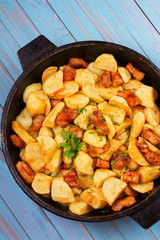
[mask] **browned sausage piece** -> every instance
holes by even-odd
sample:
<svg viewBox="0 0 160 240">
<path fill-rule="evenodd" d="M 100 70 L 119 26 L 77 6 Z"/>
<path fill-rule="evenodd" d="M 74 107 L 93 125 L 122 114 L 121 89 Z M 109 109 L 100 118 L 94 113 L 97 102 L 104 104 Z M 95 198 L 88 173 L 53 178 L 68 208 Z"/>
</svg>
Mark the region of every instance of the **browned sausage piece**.
<svg viewBox="0 0 160 240">
<path fill-rule="evenodd" d="M 43 115 L 38 115 L 33 119 L 32 124 L 29 130 L 30 131 L 35 131 L 39 130 L 42 126 L 42 124 L 45 118 Z"/>
<path fill-rule="evenodd" d="M 141 81 L 144 77 L 145 75 L 146 74 L 136 68 L 134 67 L 133 66 L 131 63 L 128 63 L 126 67 L 132 74 L 133 78 L 139 81 Z"/>
<path fill-rule="evenodd" d="M 108 142 L 102 147 L 97 147 L 90 145 L 89 144 L 88 149 L 89 155 L 93 156 L 91 155 L 93 154 L 94 155 L 95 154 L 100 155 L 107 151 L 108 149 L 109 142 L 108 144 Z"/>
<path fill-rule="evenodd" d="M 106 70 L 107 71 L 105 71 L 101 74 L 100 79 L 101 82 L 104 87 L 107 88 L 111 86 L 112 86 L 111 76 L 110 72 Z"/>
<path fill-rule="evenodd" d="M 53 99 L 50 100 L 51 104 L 51 108 L 53 108 L 60 102 L 62 101 L 58 99 L 53 100 Z"/>
<path fill-rule="evenodd" d="M 113 87 L 116 87 L 120 85 L 124 82 L 121 76 L 118 72 L 111 72 L 112 82 Z"/>
<path fill-rule="evenodd" d="M 112 210 L 115 211 L 119 211 L 123 208 L 125 207 L 129 207 L 133 205 L 135 202 L 136 204 L 136 199 L 132 196 L 128 196 L 124 198 L 116 201 L 112 206 Z"/>
<path fill-rule="evenodd" d="M 75 76 L 75 70 L 71 67 L 68 65 L 64 65 L 63 70 L 63 79 L 64 83 L 66 81 L 73 81 Z"/>
<path fill-rule="evenodd" d="M 68 65 L 74 68 L 87 68 L 88 64 L 87 62 L 82 59 L 78 58 L 70 58 L 69 61 Z"/>
<path fill-rule="evenodd" d="M 76 179 L 78 178 L 77 173 L 75 169 L 71 169 L 65 168 L 60 170 L 65 182 L 71 187 L 74 187 L 79 188 L 79 181 Z"/>
<path fill-rule="evenodd" d="M 128 161 L 128 157 L 126 157 L 121 154 L 117 151 L 112 155 L 111 160 L 111 165 L 113 169 L 117 169 L 119 170 L 123 169 L 126 165 Z"/>
<path fill-rule="evenodd" d="M 160 139 L 157 135 L 157 134 L 152 131 L 152 130 L 148 128 L 144 128 L 142 131 L 141 136 L 152 143 L 154 145 L 156 145 L 160 143 Z"/>
<path fill-rule="evenodd" d="M 22 161 L 18 161 L 16 165 L 16 167 L 18 171 L 24 180 L 29 184 L 31 184 L 33 180 L 35 175 L 31 168 L 30 167 L 26 162 Z"/>
<path fill-rule="evenodd" d="M 129 90 L 124 90 L 126 91 L 119 91 L 117 92 L 117 96 L 119 96 L 125 99 L 127 102 L 129 106 L 133 107 L 138 105 L 142 103 L 141 102 L 140 100 L 133 91 Z"/>
<path fill-rule="evenodd" d="M 102 113 L 100 110 L 96 110 L 98 111 L 93 111 L 93 113 L 89 115 L 88 120 L 91 123 L 93 123 L 95 128 L 96 128 L 98 136 L 99 135 L 107 135 L 109 131 L 109 130 Z"/>
<path fill-rule="evenodd" d="M 66 127 L 69 123 L 71 123 L 78 114 L 78 110 L 74 109 L 73 110 L 65 108 L 64 108 L 62 112 L 57 116 L 56 121 L 55 121 L 57 125 L 61 126 L 62 128 Z"/>
<path fill-rule="evenodd" d="M 18 135 L 14 134 L 12 135 L 10 135 L 10 139 L 12 143 L 15 147 L 23 148 L 27 145 L 25 143 Z"/>
<path fill-rule="evenodd" d="M 139 173 L 137 171 L 129 170 L 131 171 L 123 172 L 123 181 L 126 182 L 130 182 L 138 184 L 139 180 Z"/>
<path fill-rule="evenodd" d="M 104 160 L 100 158 L 98 158 L 96 163 L 96 167 L 102 168 L 106 168 L 106 169 L 110 168 L 110 164 L 109 161 Z"/>
<path fill-rule="evenodd" d="M 69 132 L 67 131 L 74 133 L 77 138 L 82 138 L 83 136 L 83 130 L 79 127 L 71 124 L 71 125 L 68 126 L 63 129 L 67 132 Z"/>
</svg>

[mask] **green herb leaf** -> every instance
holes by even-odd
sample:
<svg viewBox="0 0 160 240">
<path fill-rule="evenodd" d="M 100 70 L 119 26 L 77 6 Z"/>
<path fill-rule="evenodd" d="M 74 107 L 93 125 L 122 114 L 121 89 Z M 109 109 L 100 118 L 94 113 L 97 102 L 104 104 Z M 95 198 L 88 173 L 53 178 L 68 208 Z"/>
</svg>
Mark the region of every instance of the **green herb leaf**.
<svg viewBox="0 0 160 240">
<path fill-rule="evenodd" d="M 90 190 L 87 192 L 92 193 L 95 191 L 93 189 L 88 189 Z"/>
<path fill-rule="evenodd" d="M 92 98 L 90 104 L 94 106 L 96 106 L 96 104 Z"/>
<path fill-rule="evenodd" d="M 127 165 L 125 168 L 125 170 L 128 170 L 129 169 Z"/>
<path fill-rule="evenodd" d="M 88 110 L 85 108 L 85 107 L 81 109 L 78 107 L 77 108 L 79 114 L 82 113 L 82 114 Z"/>
<path fill-rule="evenodd" d="M 103 209 L 105 210 L 101 210 L 100 213 L 105 213 L 110 212 L 110 209 Z"/>
<path fill-rule="evenodd" d="M 106 120 L 105 118 L 101 116 L 100 118 L 105 124 Z"/>
<path fill-rule="evenodd" d="M 87 178 L 87 175 L 80 173 L 79 176 L 81 176 L 85 178 L 86 176 Z"/>
<path fill-rule="evenodd" d="M 94 173 L 90 178 L 90 180 L 92 180 L 93 182 L 94 177 Z"/>
<path fill-rule="evenodd" d="M 117 104 L 108 104 L 111 106 L 117 106 Z"/>
<path fill-rule="evenodd" d="M 80 194 L 76 193 L 75 192 L 74 197 L 78 197 L 79 195 Z"/>
<path fill-rule="evenodd" d="M 131 168 L 132 171 L 137 170 L 137 168 Z"/>
<path fill-rule="evenodd" d="M 150 190 L 149 192 L 148 190 L 148 194 L 151 194 Z"/>
<path fill-rule="evenodd" d="M 119 126 L 121 125 L 117 122 L 112 123 L 117 126 Z"/>
<path fill-rule="evenodd" d="M 49 101 L 51 98 L 54 99 L 54 96 L 50 94 L 49 95 Z"/>
</svg>

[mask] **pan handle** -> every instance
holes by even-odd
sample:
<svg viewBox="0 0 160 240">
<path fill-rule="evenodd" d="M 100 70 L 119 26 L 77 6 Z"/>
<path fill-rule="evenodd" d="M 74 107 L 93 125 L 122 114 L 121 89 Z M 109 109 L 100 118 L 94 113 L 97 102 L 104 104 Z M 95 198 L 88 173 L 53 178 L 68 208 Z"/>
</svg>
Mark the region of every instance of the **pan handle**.
<svg viewBox="0 0 160 240">
<path fill-rule="evenodd" d="M 145 206 L 143 207 L 138 211 L 130 215 L 130 217 L 136 221 L 139 225 L 146 229 L 150 227 L 154 224 L 159 220 L 160 220 L 160 187 L 152 196 L 151 195 L 147 201 L 145 201 Z"/>
<path fill-rule="evenodd" d="M 19 49 L 17 53 L 19 59 L 23 70 L 27 70 L 25 69 L 30 66 L 34 63 L 35 64 L 37 63 L 49 52 L 57 49 L 57 46 L 56 46 L 45 37 L 46 36 L 40 35 L 29 43 L 20 49 Z"/>
</svg>

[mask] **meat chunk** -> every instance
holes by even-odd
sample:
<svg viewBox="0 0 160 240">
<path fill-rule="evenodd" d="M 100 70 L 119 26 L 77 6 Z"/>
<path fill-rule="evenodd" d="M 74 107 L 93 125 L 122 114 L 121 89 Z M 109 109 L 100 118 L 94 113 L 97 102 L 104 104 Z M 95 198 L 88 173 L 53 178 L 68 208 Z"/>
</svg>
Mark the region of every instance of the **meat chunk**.
<svg viewBox="0 0 160 240">
<path fill-rule="evenodd" d="M 105 120 L 103 117 L 102 112 L 99 110 L 95 111 L 93 111 L 93 113 L 89 115 L 88 120 L 91 123 L 93 123 L 95 128 L 96 128 L 98 136 L 99 135 L 107 135 L 109 132 L 109 130 Z"/>
<path fill-rule="evenodd" d="M 30 131 L 35 131 L 39 130 L 42 126 L 42 124 L 45 118 L 43 115 L 38 115 L 33 119 L 32 124 L 29 130 Z"/>
<path fill-rule="evenodd" d="M 27 163 L 23 161 L 18 161 L 16 165 L 16 167 L 18 171 L 24 180 L 29 184 L 31 184 L 33 180 L 35 175 L 33 171 Z"/>
<path fill-rule="evenodd" d="M 160 143 L 160 138 L 157 136 L 158 135 L 151 130 L 152 129 L 146 128 L 142 130 L 141 136 L 152 143 L 154 145 L 156 145 Z"/>
<path fill-rule="evenodd" d="M 60 102 L 62 101 L 58 99 L 53 100 L 52 98 L 50 102 L 51 102 L 51 108 L 53 108 Z"/>
<path fill-rule="evenodd" d="M 117 151 L 112 155 L 111 160 L 111 165 L 113 169 L 115 169 L 122 170 L 126 165 L 128 161 L 128 157 L 125 156 Z"/>
<path fill-rule="evenodd" d="M 152 165 L 160 165 L 160 155 L 154 152 L 150 151 L 144 139 L 141 139 L 137 141 L 137 146 L 143 155 L 146 160 Z"/>
<path fill-rule="evenodd" d="M 99 155 L 100 155 L 107 151 L 108 149 L 109 142 L 108 144 L 108 142 L 102 147 L 97 147 L 90 145 L 89 144 L 88 149 L 89 155 L 90 155 L 94 157 L 96 155 L 94 154 Z"/>
<path fill-rule="evenodd" d="M 131 63 L 128 63 L 126 67 L 131 73 L 134 79 L 138 80 L 139 81 L 140 81 L 144 78 L 145 74 L 146 73 L 141 72 L 141 71 L 134 67 L 133 66 Z"/>
<path fill-rule="evenodd" d="M 71 169 L 65 168 L 60 170 L 65 182 L 71 187 L 74 187 L 79 188 L 79 183 L 77 173 L 75 169 Z"/>
<path fill-rule="evenodd" d="M 68 65 L 72 67 L 73 68 L 87 68 L 88 64 L 87 62 L 82 59 L 78 58 L 70 58 L 69 61 Z"/>
<path fill-rule="evenodd" d="M 106 168 L 106 169 L 110 168 L 110 164 L 109 161 L 104 160 L 100 158 L 98 158 L 96 163 L 96 167 L 102 168 Z"/>
<path fill-rule="evenodd" d="M 66 81 L 73 81 L 75 76 L 75 71 L 72 67 L 68 65 L 64 65 L 63 70 L 63 79 L 64 83 Z"/>
<path fill-rule="evenodd" d="M 73 121 L 78 114 L 78 110 L 74 109 L 71 110 L 71 109 L 64 108 L 62 112 L 57 116 L 56 121 L 55 121 L 57 125 L 61 126 L 63 128 L 65 127 Z"/>
<path fill-rule="evenodd" d="M 121 76 L 118 72 L 111 72 L 112 82 L 113 87 L 116 87 L 120 85 L 124 82 Z"/>
<path fill-rule="evenodd" d="M 67 133 L 68 131 L 74 133 L 77 138 L 82 139 L 83 135 L 83 130 L 79 127 L 74 125 L 70 125 L 68 126 L 64 129 Z"/>
<path fill-rule="evenodd" d="M 107 88 L 111 86 L 112 86 L 111 76 L 110 72 L 106 70 L 107 71 L 105 71 L 101 74 L 100 79 L 101 82 L 104 87 Z"/>
<path fill-rule="evenodd" d="M 124 90 L 126 91 L 119 91 L 117 92 L 117 96 L 119 96 L 125 99 L 127 102 L 129 106 L 133 107 L 138 105 L 142 103 L 141 102 L 140 100 L 133 91 L 129 90 Z"/>
<path fill-rule="evenodd" d="M 131 207 L 135 202 L 136 204 L 136 199 L 132 196 L 128 196 L 124 198 L 116 201 L 112 206 L 112 210 L 115 211 L 120 211 L 122 208 L 127 207 Z"/>
<path fill-rule="evenodd" d="M 10 135 L 10 139 L 12 143 L 15 147 L 23 148 L 27 145 L 25 143 L 18 135 L 14 134 L 12 135 Z"/>
<path fill-rule="evenodd" d="M 137 171 L 129 170 L 131 171 L 123 172 L 123 181 L 128 182 L 130 182 L 138 184 L 139 180 L 139 173 Z"/>
</svg>

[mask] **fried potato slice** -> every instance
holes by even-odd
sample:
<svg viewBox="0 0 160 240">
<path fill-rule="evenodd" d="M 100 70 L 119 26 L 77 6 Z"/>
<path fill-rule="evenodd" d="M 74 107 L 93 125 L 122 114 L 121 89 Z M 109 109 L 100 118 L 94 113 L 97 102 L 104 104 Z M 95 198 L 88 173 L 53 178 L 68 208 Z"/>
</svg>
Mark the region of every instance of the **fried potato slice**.
<svg viewBox="0 0 160 240">
<path fill-rule="evenodd" d="M 126 195 L 136 197 L 137 196 L 137 192 L 130 187 L 129 184 L 125 187 L 124 192 Z"/>
<path fill-rule="evenodd" d="M 95 209 L 100 209 L 104 207 L 107 203 L 103 195 L 101 188 L 96 187 L 92 187 L 94 188 L 84 190 L 80 196 L 82 200 L 86 202 L 89 205 Z"/>
<path fill-rule="evenodd" d="M 62 151 L 61 149 L 57 149 L 52 158 L 44 167 L 47 171 L 48 169 L 49 171 L 54 173 L 57 172 L 57 171 L 60 166 L 62 161 L 61 156 Z"/>
<path fill-rule="evenodd" d="M 138 112 L 140 112 L 144 114 L 144 111 L 145 107 L 140 105 L 141 106 L 136 106 L 131 108 L 132 110 L 132 116 L 133 116 Z"/>
<path fill-rule="evenodd" d="M 131 80 L 127 82 L 122 84 L 122 86 L 124 90 L 130 90 L 134 91 L 140 88 L 143 84 L 143 83 L 137 80 L 131 79 Z"/>
<path fill-rule="evenodd" d="M 63 102 L 61 102 L 57 104 L 49 113 L 46 117 L 42 125 L 42 126 L 46 127 L 50 127 L 51 128 L 55 127 L 55 120 L 58 114 L 61 113 L 65 105 Z"/>
<path fill-rule="evenodd" d="M 93 65 L 94 68 L 96 68 L 109 71 L 112 72 L 117 72 L 117 63 L 113 55 L 111 54 L 104 53 L 97 57 Z"/>
<path fill-rule="evenodd" d="M 102 113 L 108 115 L 110 117 L 111 117 L 112 122 L 114 123 L 118 123 L 119 125 L 123 123 L 126 115 L 126 111 L 124 109 L 120 109 L 120 108 L 116 106 L 113 106 L 109 105 L 106 101 L 102 102 L 104 103 L 98 104 L 98 108 L 100 109 Z"/>
<path fill-rule="evenodd" d="M 160 118 L 160 113 L 158 108 L 156 104 L 154 104 L 153 108 L 147 107 L 144 109 L 144 114 L 147 122 L 153 126 L 158 126 Z"/>
<path fill-rule="evenodd" d="M 25 107 L 16 118 L 15 121 L 17 121 L 27 132 L 32 124 L 32 118 L 29 113 L 26 107 Z"/>
<path fill-rule="evenodd" d="M 31 143 L 36 141 L 26 130 L 21 127 L 17 121 L 13 121 L 12 124 L 12 128 L 15 133 L 23 140 L 26 144 Z"/>
<path fill-rule="evenodd" d="M 36 174 L 34 178 L 32 183 L 32 187 L 35 192 L 39 194 L 49 194 L 51 191 L 51 187 L 52 179 L 53 179 L 52 177 L 42 173 L 37 173 L 39 174 Z"/>
<path fill-rule="evenodd" d="M 31 116 L 35 116 L 41 114 L 45 114 L 46 116 L 49 112 L 51 108 L 51 106 L 48 95 L 43 91 L 34 91 L 36 92 L 31 92 L 28 97 L 26 104 L 26 106 L 28 111 Z"/>
<path fill-rule="evenodd" d="M 94 63 L 95 62 L 91 62 L 90 64 L 89 62 L 87 69 L 93 73 L 98 75 L 99 76 L 102 74 L 103 70 L 96 68 L 93 67 Z"/>
<path fill-rule="evenodd" d="M 49 67 L 43 71 L 42 76 L 42 83 L 44 83 L 48 77 L 52 76 L 55 72 L 57 72 L 58 67 L 56 66 L 51 66 Z"/>
<path fill-rule="evenodd" d="M 102 190 L 106 200 L 109 205 L 112 206 L 113 204 L 116 200 L 121 194 L 127 185 L 126 183 L 114 177 L 109 177 L 111 178 L 106 179 L 102 187 Z"/>
<path fill-rule="evenodd" d="M 98 136 L 97 132 L 95 131 L 97 130 L 95 130 L 91 129 L 93 130 L 88 130 L 84 133 L 83 140 L 85 142 L 93 146 L 98 147 L 103 147 L 106 143 L 106 137 L 104 136 Z"/>
<path fill-rule="evenodd" d="M 159 138 L 160 136 L 160 124 L 157 126 L 153 127 L 153 131 L 158 135 Z"/>
<path fill-rule="evenodd" d="M 55 137 L 54 140 L 56 141 L 58 149 L 59 147 L 60 149 L 60 143 L 66 142 L 66 141 L 62 136 L 60 131 Z"/>
<path fill-rule="evenodd" d="M 83 175 L 85 174 L 81 173 L 77 168 L 78 176 L 78 178 L 80 185 L 83 189 L 90 188 L 94 187 L 95 186 L 94 182 L 91 178 L 91 176 Z"/>
<path fill-rule="evenodd" d="M 59 91 L 62 89 L 63 89 L 63 72 L 60 70 L 54 73 L 54 74 L 49 76 L 45 81 L 43 84 L 43 89 L 48 95 L 52 95 L 53 96 Z"/>
<path fill-rule="evenodd" d="M 149 164 L 143 156 L 139 150 L 136 145 L 136 140 L 137 139 L 133 138 L 129 140 L 129 144 L 128 151 L 129 156 L 138 164 L 141 166 L 149 166 Z"/>
<path fill-rule="evenodd" d="M 66 81 L 65 83 L 64 81 L 63 88 L 63 89 L 58 92 L 54 95 L 54 99 L 61 99 L 72 96 L 74 94 L 78 92 L 79 88 L 78 82 L 77 84 L 75 81 Z"/>
<path fill-rule="evenodd" d="M 38 137 L 39 136 L 46 136 L 53 137 L 54 136 L 52 130 L 50 128 L 46 127 L 41 127 L 39 131 Z"/>
<path fill-rule="evenodd" d="M 74 163 L 77 169 L 83 173 L 88 175 L 92 175 L 93 173 L 93 161 L 92 157 L 91 157 L 86 153 L 82 151 L 79 151 L 78 156 L 74 159 Z"/>
<path fill-rule="evenodd" d="M 80 88 L 81 87 L 84 85 L 84 81 L 86 85 L 87 81 L 89 84 L 94 85 L 97 81 L 98 83 L 98 78 L 97 74 L 96 74 L 92 72 L 87 69 L 77 69 L 75 75 L 75 82 L 79 84 Z"/>
<path fill-rule="evenodd" d="M 78 215 L 82 215 L 86 213 L 90 212 L 94 209 L 90 206 L 79 197 L 76 197 L 75 202 L 69 204 L 69 210 L 73 213 Z"/>
<path fill-rule="evenodd" d="M 91 125 L 89 123 L 88 118 L 88 117 L 92 112 L 97 110 L 97 107 L 95 106 L 89 105 L 85 107 L 85 111 L 81 112 L 74 120 L 74 121 L 75 126 L 77 123 L 79 127 L 85 130 L 92 128 L 94 127 Z M 89 124 L 89 126 L 87 125 Z"/>
<path fill-rule="evenodd" d="M 82 86 L 82 90 L 87 97 L 91 99 L 92 99 L 97 103 L 104 101 L 103 99 L 99 94 L 99 92 L 94 85 L 88 84 L 86 84 Z"/>
<path fill-rule="evenodd" d="M 103 115 L 103 116 L 109 129 L 109 132 L 108 137 L 110 141 L 114 136 L 116 132 L 115 128 L 110 117 L 108 115 L 104 114 Z"/>
<path fill-rule="evenodd" d="M 105 160 L 109 161 L 112 155 L 122 144 L 119 140 L 113 139 L 110 141 L 110 143 L 109 147 L 107 151 L 100 155 L 100 158 Z"/>
<path fill-rule="evenodd" d="M 131 74 L 126 68 L 119 66 L 118 68 L 118 72 L 119 72 L 124 82 L 125 83 L 129 82 L 131 79 Z"/>
<path fill-rule="evenodd" d="M 83 94 L 82 94 L 76 93 L 78 94 L 74 94 L 74 95 L 67 98 L 64 98 L 65 103 L 68 108 L 73 109 L 77 109 L 77 107 L 81 109 L 86 106 L 89 102 L 89 98 Z"/>
<path fill-rule="evenodd" d="M 23 100 L 26 104 L 29 94 L 32 92 L 36 92 L 41 90 L 42 88 L 42 84 L 40 83 L 34 83 L 29 85 L 25 88 L 25 89 L 23 93 Z"/>
<path fill-rule="evenodd" d="M 133 120 L 133 122 L 130 133 L 130 138 L 137 138 L 140 134 L 144 125 L 145 121 L 145 117 L 143 113 L 139 112 L 138 112 L 134 115 Z"/>
<path fill-rule="evenodd" d="M 55 134 L 56 135 L 62 131 L 62 127 L 61 127 L 57 125 L 58 126 L 53 127 L 53 131 Z"/>
<path fill-rule="evenodd" d="M 153 87 L 148 86 L 144 85 L 142 85 L 135 93 L 140 100 L 141 101 L 141 105 L 146 107 L 153 108 L 154 106 L 154 91 Z"/>
<path fill-rule="evenodd" d="M 52 200 L 62 203 L 70 203 L 75 201 L 75 200 L 72 189 L 71 189 L 67 183 L 59 178 L 55 178 L 54 180 L 53 178 L 51 189 L 51 194 Z"/>
<path fill-rule="evenodd" d="M 129 186 L 134 190 L 140 193 L 147 193 L 147 192 L 152 190 L 154 186 L 154 182 L 152 181 L 147 181 L 149 182 L 141 183 L 142 184 L 129 183 Z"/>
<path fill-rule="evenodd" d="M 129 135 L 128 131 L 124 130 L 123 130 L 118 133 L 117 134 L 115 137 L 116 141 L 117 139 L 121 144 L 121 145 L 125 144 L 127 140 Z"/>
<path fill-rule="evenodd" d="M 116 176 L 116 173 L 108 169 L 97 169 L 95 172 L 94 176 L 94 180 L 93 180 L 96 186 L 97 187 L 101 187 L 106 179 L 110 177 L 112 177 Z"/>
<path fill-rule="evenodd" d="M 155 146 L 150 143 L 150 142 L 145 139 L 144 139 L 150 151 L 157 153 L 155 154 L 160 154 L 160 150 Z M 139 140 L 143 138 L 139 137 Z"/>
<path fill-rule="evenodd" d="M 140 179 L 140 182 L 148 182 L 160 177 L 160 170 L 156 168 L 150 167 L 139 167 L 138 170 L 139 175 Z"/>
<path fill-rule="evenodd" d="M 138 169 L 139 166 L 133 159 L 129 159 L 127 163 L 127 167 L 131 170 L 135 170 Z"/>
<path fill-rule="evenodd" d="M 111 87 L 105 88 L 102 84 L 101 82 L 97 82 L 95 86 L 98 91 L 100 96 L 107 100 L 109 100 L 111 97 L 116 96 L 116 95 L 119 90 L 123 91 L 123 88 L 121 86 L 115 87 Z"/>
<path fill-rule="evenodd" d="M 111 105 L 115 105 L 120 108 L 124 109 L 126 112 L 126 114 L 130 116 L 132 113 L 132 111 L 127 102 L 124 98 L 117 96 L 112 96 L 114 97 L 110 98 L 109 103 Z"/>
<path fill-rule="evenodd" d="M 117 133 L 121 132 L 121 131 L 126 129 L 127 128 L 132 125 L 133 121 L 132 119 L 127 119 L 125 122 L 118 126 L 115 126 L 116 131 Z"/>
</svg>

